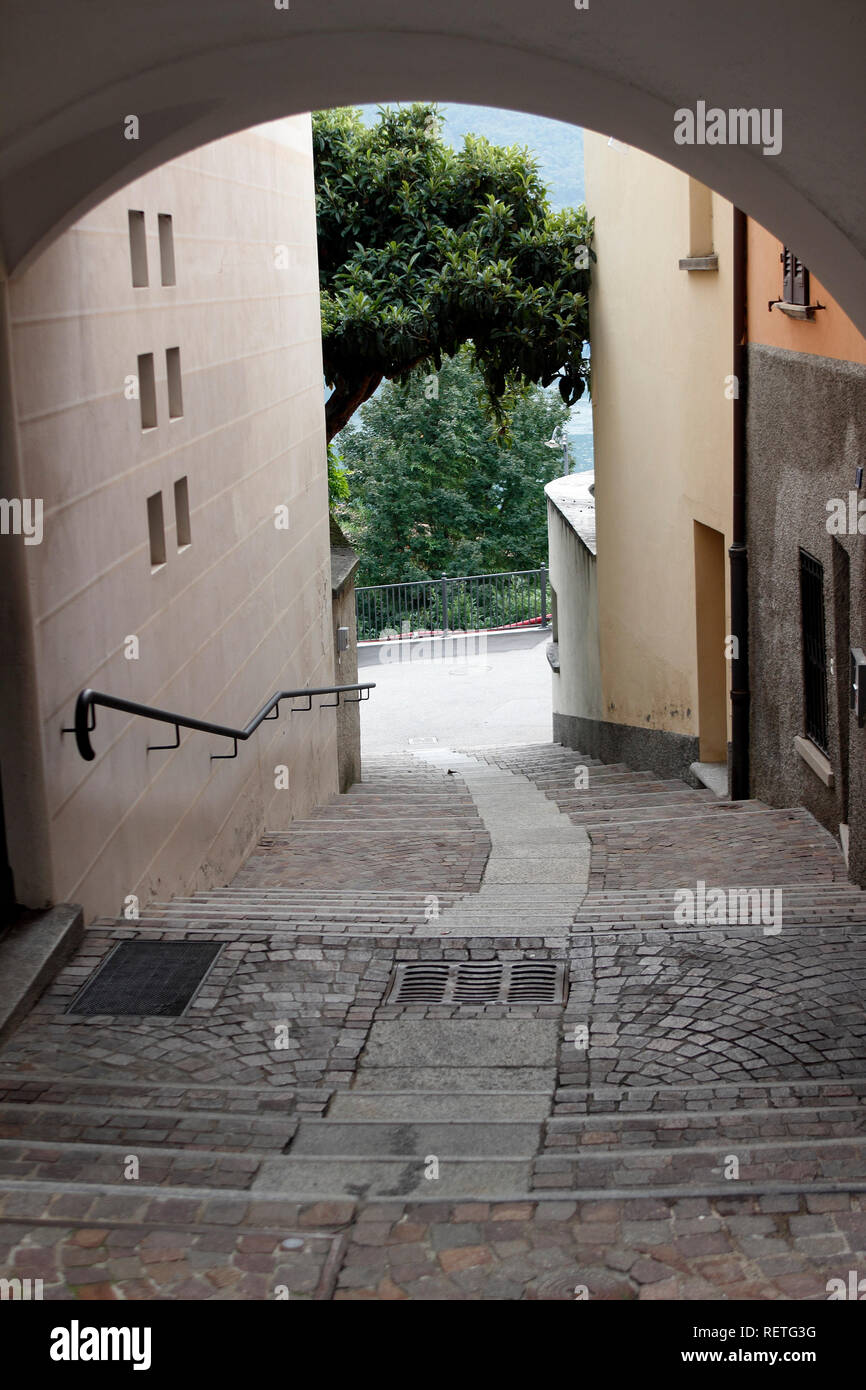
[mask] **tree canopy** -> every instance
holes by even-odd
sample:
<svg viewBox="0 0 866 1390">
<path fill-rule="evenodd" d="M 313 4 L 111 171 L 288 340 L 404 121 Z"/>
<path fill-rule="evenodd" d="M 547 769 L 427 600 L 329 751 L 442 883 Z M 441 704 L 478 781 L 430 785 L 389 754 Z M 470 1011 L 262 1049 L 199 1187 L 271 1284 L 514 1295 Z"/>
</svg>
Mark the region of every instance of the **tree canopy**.
<svg viewBox="0 0 866 1390">
<path fill-rule="evenodd" d="M 495 435 L 483 406 L 484 382 L 465 349 L 445 361 L 436 377 L 417 369 L 404 383 L 387 383 L 343 432 L 339 441 L 349 500 L 334 502 L 339 523 L 362 557 L 358 578 L 360 584 L 391 583 L 448 574 L 474 574 L 535 568 L 546 559 L 547 531 L 544 485 L 562 470 L 562 454 L 545 446 L 555 427 L 564 423 L 569 412 L 555 392 L 530 387 L 513 405 L 508 439 Z"/>
<path fill-rule="evenodd" d="M 313 118 L 324 368 L 330 393 L 325 410 L 330 441 L 385 379 L 402 381 L 417 367 L 435 368 L 468 343 L 494 414 L 531 383 L 557 384 L 564 402 L 571 405 L 582 396 L 588 367 L 583 351 L 587 337 L 592 225 L 585 208 L 552 213 L 533 157 L 524 149 L 496 147 L 480 137 L 466 136 L 463 149 L 454 151 L 442 141 L 436 105 L 418 104 L 381 111 L 376 126 L 366 127 L 358 110 L 346 108 L 318 113 Z"/>
</svg>

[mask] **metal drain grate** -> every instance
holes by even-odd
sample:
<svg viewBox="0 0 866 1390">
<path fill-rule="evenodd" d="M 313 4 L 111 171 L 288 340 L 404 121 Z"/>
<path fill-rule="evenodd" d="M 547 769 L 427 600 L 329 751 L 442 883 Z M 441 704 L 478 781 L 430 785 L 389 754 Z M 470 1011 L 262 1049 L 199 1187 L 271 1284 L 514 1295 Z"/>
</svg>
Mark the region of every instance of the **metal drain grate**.
<svg viewBox="0 0 866 1390">
<path fill-rule="evenodd" d="M 68 1007 L 66 1013 L 82 1014 L 178 1016 L 184 1011 L 203 982 L 221 948 L 220 944 L 207 943 L 127 941 L 120 943 Z"/>
<path fill-rule="evenodd" d="M 400 964 L 394 970 L 384 1002 L 396 1004 L 475 1004 L 496 1003 L 557 1004 L 566 1002 L 567 986 L 564 962 L 525 960 L 504 962 L 417 962 Z"/>
</svg>

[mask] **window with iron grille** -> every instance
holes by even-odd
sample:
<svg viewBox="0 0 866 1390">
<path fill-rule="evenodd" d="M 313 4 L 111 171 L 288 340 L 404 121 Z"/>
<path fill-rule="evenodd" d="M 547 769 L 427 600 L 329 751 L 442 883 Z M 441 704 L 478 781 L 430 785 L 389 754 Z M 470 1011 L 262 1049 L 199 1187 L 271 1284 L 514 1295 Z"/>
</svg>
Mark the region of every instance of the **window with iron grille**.
<svg viewBox="0 0 866 1390">
<path fill-rule="evenodd" d="M 784 270 L 783 277 L 783 290 L 782 299 L 784 303 L 800 306 L 807 306 L 809 302 L 809 272 L 799 257 L 795 255 L 791 249 L 786 246 L 781 254 L 781 258 Z"/>
<path fill-rule="evenodd" d="M 800 550 L 801 613 L 805 723 L 806 734 L 823 752 L 827 753 L 827 721 L 828 711 L 826 665 L 824 590 L 824 571 L 821 563 L 805 551 Z"/>
</svg>

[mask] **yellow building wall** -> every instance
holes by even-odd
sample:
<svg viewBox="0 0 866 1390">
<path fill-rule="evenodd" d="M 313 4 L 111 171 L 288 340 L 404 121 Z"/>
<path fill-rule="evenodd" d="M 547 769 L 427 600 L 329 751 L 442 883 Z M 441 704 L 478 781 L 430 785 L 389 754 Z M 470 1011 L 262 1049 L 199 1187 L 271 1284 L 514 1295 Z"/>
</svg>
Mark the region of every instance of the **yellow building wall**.
<svg viewBox="0 0 866 1390">
<path fill-rule="evenodd" d="M 712 195 L 712 249 L 718 256 L 719 270 L 680 270 L 678 260 L 708 248 L 694 246 L 694 225 L 690 233 L 690 179 L 665 163 L 587 131 L 585 141 L 587 205 L 596 225 L 591 311 L 592 385 L 595 457 L 599 621 L 604 719 L 612 723 L 693 736 L 699 735 L 698 641 L 695 522 L 723 534 L 726 551 L 731 541 L 732 402 L 730 398 L 733 210 L 722 198 Z M 725 628 L 729 630 L 728 578 L 725 582 Z"/>
</svg>

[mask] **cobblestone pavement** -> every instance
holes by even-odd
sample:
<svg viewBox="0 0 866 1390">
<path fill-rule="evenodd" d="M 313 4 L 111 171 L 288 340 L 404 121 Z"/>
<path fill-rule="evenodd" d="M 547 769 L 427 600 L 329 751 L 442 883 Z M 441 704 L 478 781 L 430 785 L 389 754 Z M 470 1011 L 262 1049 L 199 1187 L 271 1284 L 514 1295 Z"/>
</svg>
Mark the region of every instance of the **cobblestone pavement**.
<svg viewBox="0 0 866 1390">
<path fill-rule="evenodd" d="M 92 923 L 81 947 L 0 1052 L 0 1278 L 42 1279 L 45 1298 L 379 1299 L 748 1298 L 825 1298 L 827 1279 L 866 1273 L 866 1008 L 865 896 L 847 881 L 838 846 L 805 812 L 718 801 L 712 794 L 547 745 L 479 752 L 490 806 L 503 838 L 494 876 L 480 889 L 492 842 L 457 760 L 392 756 L 369 762 L 362 784 L 283 834 L 267 836 L 231 885 L 149 907 L 142 920 Z M 82 986 L 125 939 L 216 942 L 222 948 L 202 987 L 181 1017 L 87 1016 L 69 1010 Z M 395 962 L 564 962 L 570 983 L 567 1004 L 385 1003 Z M 592 845 L 588 885 L 565 873 L 553 900 L 512 879 L 507 856 L 533 858 L 518 817 L 509 831 L 508 773 L 539 788 L 554 806 L 549 861 L 586 833 Z M 725 889 L 779 890 L 778 921 L 677 920 L 677 893 L 701 881 Z M 431 1152 L 442 1161 L 438 1187 L 424 1167 Z"/>
</svg>

